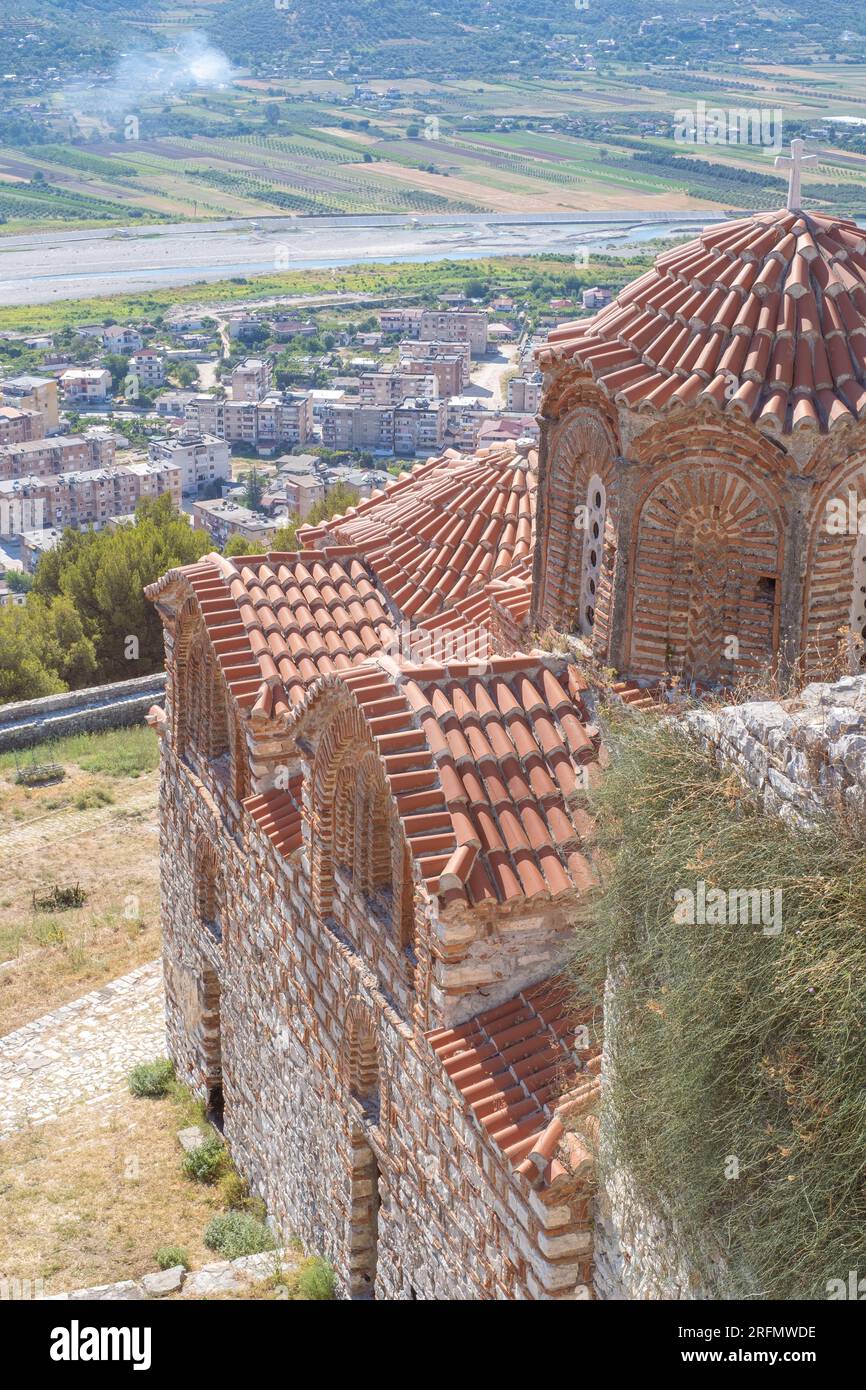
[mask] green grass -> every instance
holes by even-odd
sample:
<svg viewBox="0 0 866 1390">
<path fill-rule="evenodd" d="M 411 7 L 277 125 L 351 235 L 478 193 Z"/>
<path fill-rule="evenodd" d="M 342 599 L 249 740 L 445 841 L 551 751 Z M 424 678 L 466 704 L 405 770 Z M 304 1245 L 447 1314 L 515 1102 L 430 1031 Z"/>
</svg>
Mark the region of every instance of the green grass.
<svg viewBox="0 0 866 1390">
<path fill-rule="evenodd" d="M 806 834 L 764 813 L 732 772 L 725 775 L 676 728 L 618 714 L 607 731 L 614 762 L 594 796 L 600 851 L 608 857 L 609 869 L 595 924 L 576 939 L 578 993 L 591 995 L 601 1016 L 600 982 L 611 969 L 617 981 L 615 1005 L 607 1020 L 608 1063 L 603 1119 L 610 1145 L 601 1157 L 631 1170 L 640 1200 L 673 1215 L 695 1269 L 706 1279 L 708 1252 L 720 1252 L 729 1272 L 718 1287 L 718 1297 L 824 1299 L 829 1281 L 866 1266 L 866 891 L 861 840 L 833 817 Z M 689 925 L 674 920 L 677 890 L 695 891 L 699 880 L 722 891 L 761 889 L 781 892 L 781 932 L 765 935 L 765 924 Z"/>
<path fill-rule="evenodd" d="M 25 751 L 0 753 L 0 773 L 12 771 L 18 766 L 26 767 L 32 763 L 74 763 L 87 772 L 115 777 L 134 777 L 155 769 L 159 762 L 159 746 L 157 736 L 147 727 L 142 725 L 99 733 L 72 735 L 42 744 Z"/>
</svg>

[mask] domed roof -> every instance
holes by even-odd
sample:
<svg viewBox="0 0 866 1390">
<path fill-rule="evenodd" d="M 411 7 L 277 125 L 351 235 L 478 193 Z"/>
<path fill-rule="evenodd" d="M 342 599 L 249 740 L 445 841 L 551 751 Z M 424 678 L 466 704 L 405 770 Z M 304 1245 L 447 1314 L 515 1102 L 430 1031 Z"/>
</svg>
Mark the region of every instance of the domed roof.
<svg viewBox="0 0 866 1390">
<path fill-rule="evenodd" d="M 762 430 L 780 434 L 802 429 L 831 430 L 866 416 L 866 233 L 851 221 L 818 214 L 785 210 L 707 228 L 698 239 L 660 255 L 651 270 L 625 288 L 615 301 L 594 318 L 562 325 L 553 331 L 538 356 L 543 369 L 567 359 L 590 371 L 615 402 L 639 411 L 666 412 L 704 402 L 750 419 Z"/>
</svg>

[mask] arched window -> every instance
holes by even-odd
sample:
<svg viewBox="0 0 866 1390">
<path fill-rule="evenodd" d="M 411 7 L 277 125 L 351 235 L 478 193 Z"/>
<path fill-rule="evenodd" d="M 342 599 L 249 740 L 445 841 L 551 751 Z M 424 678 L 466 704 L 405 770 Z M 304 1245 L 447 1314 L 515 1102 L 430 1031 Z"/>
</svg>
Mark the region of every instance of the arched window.
<svg viewBox="0 0 866 1390">
<path fill-rule="evenodd" d="M 603 482 L 597 474 L 593 474 L 588 483 L 585 504 L 578 514 L 578 518 L 585 528 L 582 552 L 581 584 L 579 603 L 578 621 L 581 632 L 588 637 L 592 633 L 595 620 L 598 584 L 602 562 L 606 516 L 606 492 Z"/>
<path fill-rule="evenodd" d="M 347 1020 L 346 1057 L 347 1077 L 350 1093 L 360 1104 L 366 1117 L 374 1121 L 378 1121 L 380 1106 L 380 1085 L 378 1044 L 372 1022 L 355 1014 Z"/>
<path fill-rule="evenodd" d="M 194 869 L 194 888 L 196 916 L 200 924 L 218 941 L 222 941 L 223 923 L 223 909 L 221 879 L 217 854 L 213 844 L 205 838 L 200 838 L 196 850 Z"/>
<path fill-rule="evenodd" d="M 357 763 L 355 756 L 351 754 L 340 767 L 335 781 L 333 826 L 334 830 L 333 854 L 335 862 L 350 874 L 354 874 L 355 868 L 356 839 Z"/>
</svg>

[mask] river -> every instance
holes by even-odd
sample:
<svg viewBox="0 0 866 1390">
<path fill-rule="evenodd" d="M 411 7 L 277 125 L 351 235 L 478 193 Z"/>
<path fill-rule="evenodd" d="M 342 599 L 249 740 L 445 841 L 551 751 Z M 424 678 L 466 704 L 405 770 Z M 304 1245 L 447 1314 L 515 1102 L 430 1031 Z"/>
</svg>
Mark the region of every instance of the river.
<svg viewBox="0 0 866 1390">
<path fill-rule="evenodd" d="M 700 214 L 490 214 L 413 216 L 283 217 L 15 235 L 0 238 L 0 305 L 15 306 L 146 290 L 286 270 L 318 269 L 367 262 L 473 259 L 494 255 L 522 255 L 543 252 L 580 256 L 583 251 L 619 250 L 723 220 Z"/>
</svg>

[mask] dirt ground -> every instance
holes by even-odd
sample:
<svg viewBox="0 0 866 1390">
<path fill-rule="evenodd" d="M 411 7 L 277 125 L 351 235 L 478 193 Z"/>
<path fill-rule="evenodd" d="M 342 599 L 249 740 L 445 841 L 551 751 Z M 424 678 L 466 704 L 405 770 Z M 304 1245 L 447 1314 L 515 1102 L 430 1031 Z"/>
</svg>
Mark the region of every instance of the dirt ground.
<svg viewBox="0 0 866 1390">
<path fill-rule="evenodd" d="M 74 763 L 65 763 L 65 780 L 31 789 L 14 784 L 9 768 L 0 769 L 0 1024 L 0 1036 L 159 955 L 158 804 L 158 771 L 144 771 L 135 776 L 115 776 L 85 771 Z M 88 896 L 82 908 L 49 913 L 34 906 L 33 898 L 78 883 Z"/>
</svg>

